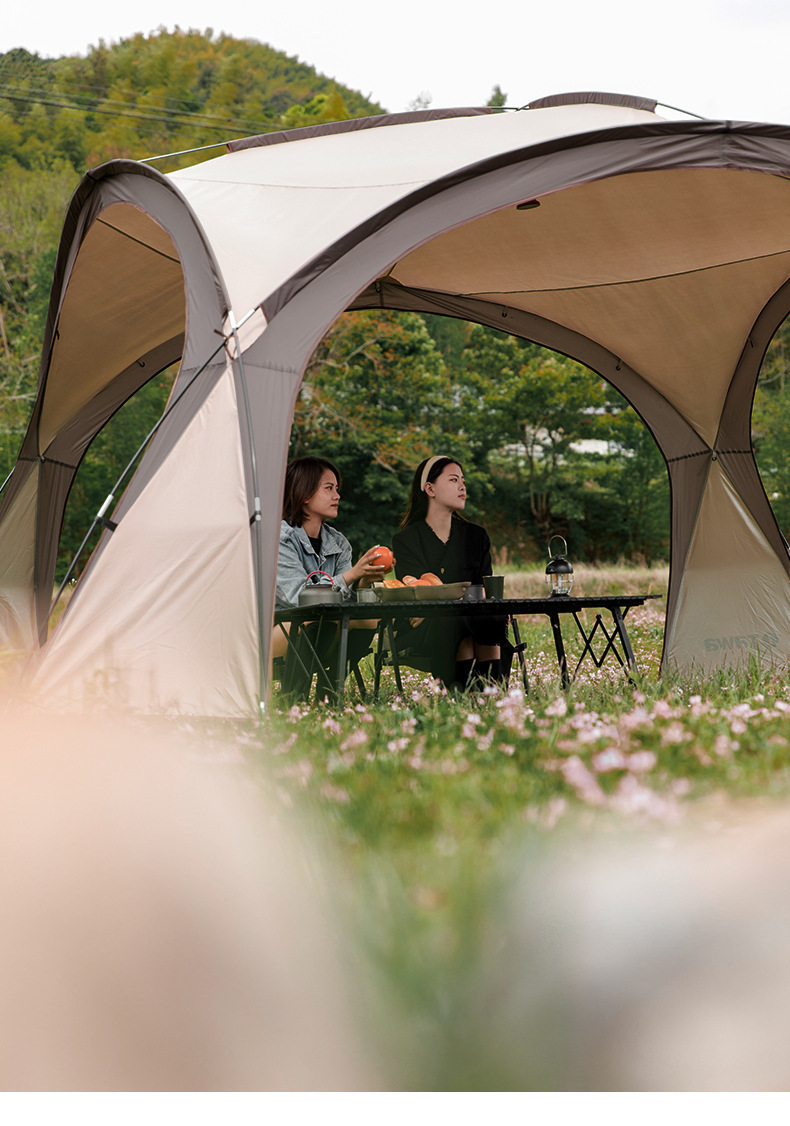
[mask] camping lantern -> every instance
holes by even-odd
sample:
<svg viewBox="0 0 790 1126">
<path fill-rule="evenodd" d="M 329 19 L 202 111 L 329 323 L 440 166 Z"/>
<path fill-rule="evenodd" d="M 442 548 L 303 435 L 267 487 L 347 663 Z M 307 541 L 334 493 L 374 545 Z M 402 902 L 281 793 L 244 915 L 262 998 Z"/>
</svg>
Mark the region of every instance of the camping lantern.
<svg viewBox="0 0 790 1126">
<path fill-rule="evenodd" d="M 550 561 L 546 568 L 546 581 L 551 589 L 551 595 L 566 595 L 570 593 L 574 581 L 572 564 L 560 554 L 556 554 L 551 558 L 551 544 L 558 539 L 563 542 L 563 550 L 567 553 L 567 544 L 563 537 L 554 535 L 549 542 L 548 549 Z"/>
</svg>

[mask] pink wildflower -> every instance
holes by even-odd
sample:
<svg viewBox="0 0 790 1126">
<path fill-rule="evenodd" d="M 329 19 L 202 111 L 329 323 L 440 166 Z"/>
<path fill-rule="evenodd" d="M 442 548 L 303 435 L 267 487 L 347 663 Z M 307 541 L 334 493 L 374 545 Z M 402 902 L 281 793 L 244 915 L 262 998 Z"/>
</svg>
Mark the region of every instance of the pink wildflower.
<svg viewBox="0 0 790 1126">
<path fill-rule="evenodd" d="M 545 710 L 545 715 L 550 716 L 562 717 L 566 715 L 568 708 L 566 699 L 559 695 Z"/>
<path fill-rule="evenodd" d="M 656 766 L 657 761 L 657 757 L 655 753 L 648 750 L 632 753 L 628 758 L 627 763 L 627 769 L 634 773 L 648 772 Z"/>
<path fill-rule="evenodd" d="M 734 750 L 739 749 L 739 743 L 731 739 L 726 734 L 719 734 L 714 741 L 713 749 L 716 754 L 723 758 L 730 758 Z"/>
<path fill-rule="evenodd" d="M 578 756 L 574 755 L 560 762 L 559 768 L 565 780 L 575 791 L 581 799 L 595 805 L 602 805 L 606 803 L 605 795 L 594 775 Z"/>
<path fill-rule="evenodd" d="M 685 729 L 681 723 L 677 721 L 673 721 L 661 732 L 661 743 L 665 746 L 673 744 L 679 744 L 690 740 L 694 737 Z"/>
<path fill-rule="evenodd" d="M 362 745 L 368 742 L 369 736 L 364 730 L 357 728 L 349 734 L 349 736 L 340 744 L 340 750 L 345 751 Z"/>
<path fill-rule="evenodd" d="M 625 754 L 621 751 L 615 748 L 610 748 L 595 755 L 592 757 L 592 764 L 596 772 L 601 773 L 617 769 L 626 769 L 629 761 Z"/>
<path fill-rule="evenodd" d="M 653 715 L 662 718 L 672 718 L 677 715 L 677 711 L 665 700 L 657 700 L 653 706 Z"/>
</svg>

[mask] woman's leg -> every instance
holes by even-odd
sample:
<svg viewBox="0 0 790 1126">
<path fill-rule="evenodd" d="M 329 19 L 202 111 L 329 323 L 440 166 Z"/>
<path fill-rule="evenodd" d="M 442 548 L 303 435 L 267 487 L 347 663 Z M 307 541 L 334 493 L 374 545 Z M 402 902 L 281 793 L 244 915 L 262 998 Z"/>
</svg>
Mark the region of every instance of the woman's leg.
<svg viewBox="0 0 790 1126">
<path fill-rule="evenodd" d="M 447 684 L 447 688 L 454 688 L 463 691 L 467 688 L 475 663 L 474 645 L 470 635 L 462 639 L 456 652 L 454 675 L 453 681 Z"/>
</svg>

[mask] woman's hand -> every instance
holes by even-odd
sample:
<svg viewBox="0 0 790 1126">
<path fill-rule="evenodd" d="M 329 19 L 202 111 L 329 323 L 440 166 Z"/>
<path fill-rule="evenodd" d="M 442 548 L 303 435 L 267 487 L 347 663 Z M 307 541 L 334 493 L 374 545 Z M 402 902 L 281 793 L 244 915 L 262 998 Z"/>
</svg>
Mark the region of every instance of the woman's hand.
<svg viewBox="0 0 790 1126">
<path fill-rule="evenodd" d="M 369 587 L 374 582 L 382 580 L 386 572 L 384 566 L 379 561 L 379 547 L 374 547 L 364 554 L 351 569 L 345 572 L 343 576 L 349 587 L 353 582 L 357 582 L 360 588 Z"/>
</svg>

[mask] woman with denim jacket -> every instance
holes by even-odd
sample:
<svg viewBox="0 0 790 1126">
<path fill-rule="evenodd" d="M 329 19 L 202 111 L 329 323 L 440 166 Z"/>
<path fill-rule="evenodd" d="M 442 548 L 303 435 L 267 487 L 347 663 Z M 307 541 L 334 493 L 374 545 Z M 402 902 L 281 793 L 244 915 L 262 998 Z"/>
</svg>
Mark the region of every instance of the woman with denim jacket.
<svg viewBox="0 0 790 1126">
<path fill-rule="evenodd" d="M 292 460 L 287 466 L 277 570 L 276 605 L 279 610 L 298 605 L 298 597 L 312 573 L 320 570 L 324 575 L 315 575 L 313 581 L 326 581 L 325 576 L 330 577 L 346 599 L 351 597 L 352 589 L 368 586 L 384 577 L 384 567 L 378 563 L 377 548 L 372 548 L 353 565 L 350 541 L 325 522 L 336 517 L 340 495 L 340 475 L 332 463 L 322 458 L 308 456 Z M 369 628 L 358 628 L 349 638 L 349 660 L 366 652 L 372 634 Z M 273 638 L 273 656 L 285 655 L 287 642 L 282 630 L 277 628 Z M 328 665 L 336 640 L 332 638 L 328 647 L 322 646 L 321 663 Z M 296 691 L 295 678 L 289 675 L 287 687 Z"/>
</svg>

